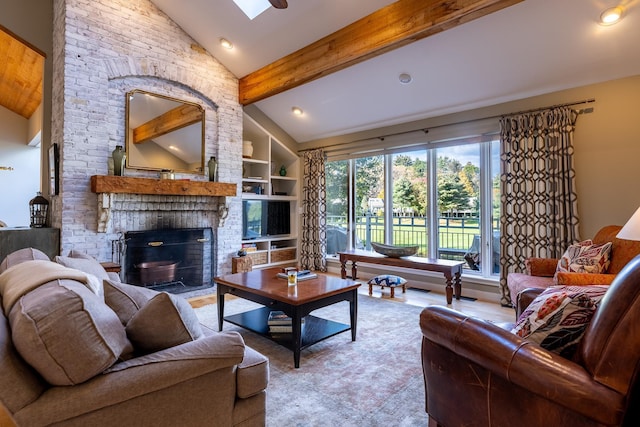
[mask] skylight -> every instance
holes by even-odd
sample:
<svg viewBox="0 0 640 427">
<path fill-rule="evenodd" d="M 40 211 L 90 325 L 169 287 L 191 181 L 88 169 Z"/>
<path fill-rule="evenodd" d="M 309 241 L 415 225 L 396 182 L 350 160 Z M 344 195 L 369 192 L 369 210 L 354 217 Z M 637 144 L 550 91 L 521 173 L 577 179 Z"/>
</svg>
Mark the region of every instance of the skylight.
<svg viewBox="0 0 640 427">
<path fill-rule="evenodd" d="M 252 20 L 271 6 L 270 2 L 267 0 L 233 0 L 236 5 L 243 11 L 248 18 Z"/>
</svg>

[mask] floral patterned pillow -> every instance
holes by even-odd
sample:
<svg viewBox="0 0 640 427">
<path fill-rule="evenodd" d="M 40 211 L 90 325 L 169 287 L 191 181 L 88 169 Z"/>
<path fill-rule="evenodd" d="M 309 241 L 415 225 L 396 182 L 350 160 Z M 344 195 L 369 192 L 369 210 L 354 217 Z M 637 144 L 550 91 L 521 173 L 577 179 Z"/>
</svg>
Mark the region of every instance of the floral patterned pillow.
<svg viewBox="0 0 640 427">
<path fill-rule="evenodd" d="M 591 286 L 558 286 L 548 288 L 535 299 L 520 316 L 511 332 L 548 350 L 570 359 L 573 355 L 601 300 L 609 287 L 604 285 L 595 285 Z"/>
<path fill-rule="evenodd" d="M 570 246 L 563 255 L 558 262 L 556 272 L 596 273 L 605 273 L 609 266 L 612 243 L 608 242 L 603 244 L 594 244 L 588 240 Z"/>
</svg>

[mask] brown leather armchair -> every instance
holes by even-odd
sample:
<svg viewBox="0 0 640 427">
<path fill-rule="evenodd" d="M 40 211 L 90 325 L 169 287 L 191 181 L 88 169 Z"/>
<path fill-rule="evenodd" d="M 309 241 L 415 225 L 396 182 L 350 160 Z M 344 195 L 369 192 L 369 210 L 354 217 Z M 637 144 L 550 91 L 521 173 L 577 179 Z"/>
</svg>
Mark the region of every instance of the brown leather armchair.
<svg viewBox="0 0 640 427">
<path fill-rule="evenodd" d="M 429 426 L 602 426 L 640 426 L 640 406 L 638 374 L 640 370 L 640 256 L 637 256 L 617 275 L 600 304 L 572 361 L 522 339 L 493 323 L 468 316 L 445 307 L 431 306 L 422 310 L 420 322 L 423 335 L 422 346 L 422 357 L 426 397 L 426 410 L 429 414 Z"/>
<path fill-rule="evenodd" d="M 609 242 L 613 242 L 610 258 L 610 264 L 606 272 L 602 274 L 588 273 L 561 272 L 556 274 L 558 259 L 548 258 L 528 258 L 525 262 L 525 273 L 509 273 L 507 279 L 507 285 L 509 289 L 513 305 L 517 304 L 516 297 L 521 291 L 528 288 L 539 288 L 543 290 L 550 286 L 561 285 L 609 285 L 621 269 L 632 259 L 640 253 L 640 241 L 620 239 L 616 237 L 623 226 L 609 225 L 600 229 L 592 239 L 595 244 L 601 244 Z"/>
</svg>

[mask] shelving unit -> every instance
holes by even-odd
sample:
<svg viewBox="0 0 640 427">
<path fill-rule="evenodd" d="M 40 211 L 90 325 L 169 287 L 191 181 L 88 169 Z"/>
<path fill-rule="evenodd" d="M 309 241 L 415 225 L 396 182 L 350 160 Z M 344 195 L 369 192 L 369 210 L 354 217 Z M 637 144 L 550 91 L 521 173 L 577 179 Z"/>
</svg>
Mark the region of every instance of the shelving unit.
<svg viewBox="0 0 640 427">
<path fill-rule="evenodd" d="M 261 268 L 282 265 L 293 265 L 297 263 L 298 251 L 298 204 L 300 192 L 300 159 L 296 154 L 278 140 L 250 117 L 245 114 L 243 121 L 243 141 L 252 141 L 253 151 L 251 158 L 243 157 L 242 198 L 246 200 L 283 200 L 290 201 L 290 211 L 291 233 L 287 235 L 272 236 L 242 241 L 243 244 L 255 244 L 256 250 L 247 254 L 252 258 L 254 268 Z M 287 175 L 281 175 L 280 171 L 283 165 Z"/>
</svg>

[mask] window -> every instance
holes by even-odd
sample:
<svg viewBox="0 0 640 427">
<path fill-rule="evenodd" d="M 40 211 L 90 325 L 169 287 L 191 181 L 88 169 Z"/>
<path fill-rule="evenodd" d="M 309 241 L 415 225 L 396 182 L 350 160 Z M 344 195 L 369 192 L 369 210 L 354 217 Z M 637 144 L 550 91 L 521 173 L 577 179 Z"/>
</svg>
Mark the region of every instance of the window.
<svg viewBox="0 0 640 427">
<path fill-rule="evenodd" d="M 376 242 L 399 245 L 419 245 L 418 257 L 434 257 L 464 261 L 466 272 L 488 277 L 499 273 L 499 218 L 500 212 L 499 141 L 496 135 L 433 142 L 422 148 L 352 159 L 328 161 L 326 170 L 327 186 L 328 238 L 327 253 L 331 255 L 347 248 L 371 249 L 370 242 Z"/>
<path fill-rule="evenodd" d="M 385 196 L 384 185 L 385 181 L 384 164 L 384 156 L 375 156 L 356 159 L 354 172 L 355 180 L 355 206 L 354 204 L 356 237 L 365 244 L 366 249 L 371 250 L 370 241 L 385 242 L 385 206 L 384 202 Z"/>
</svg>

